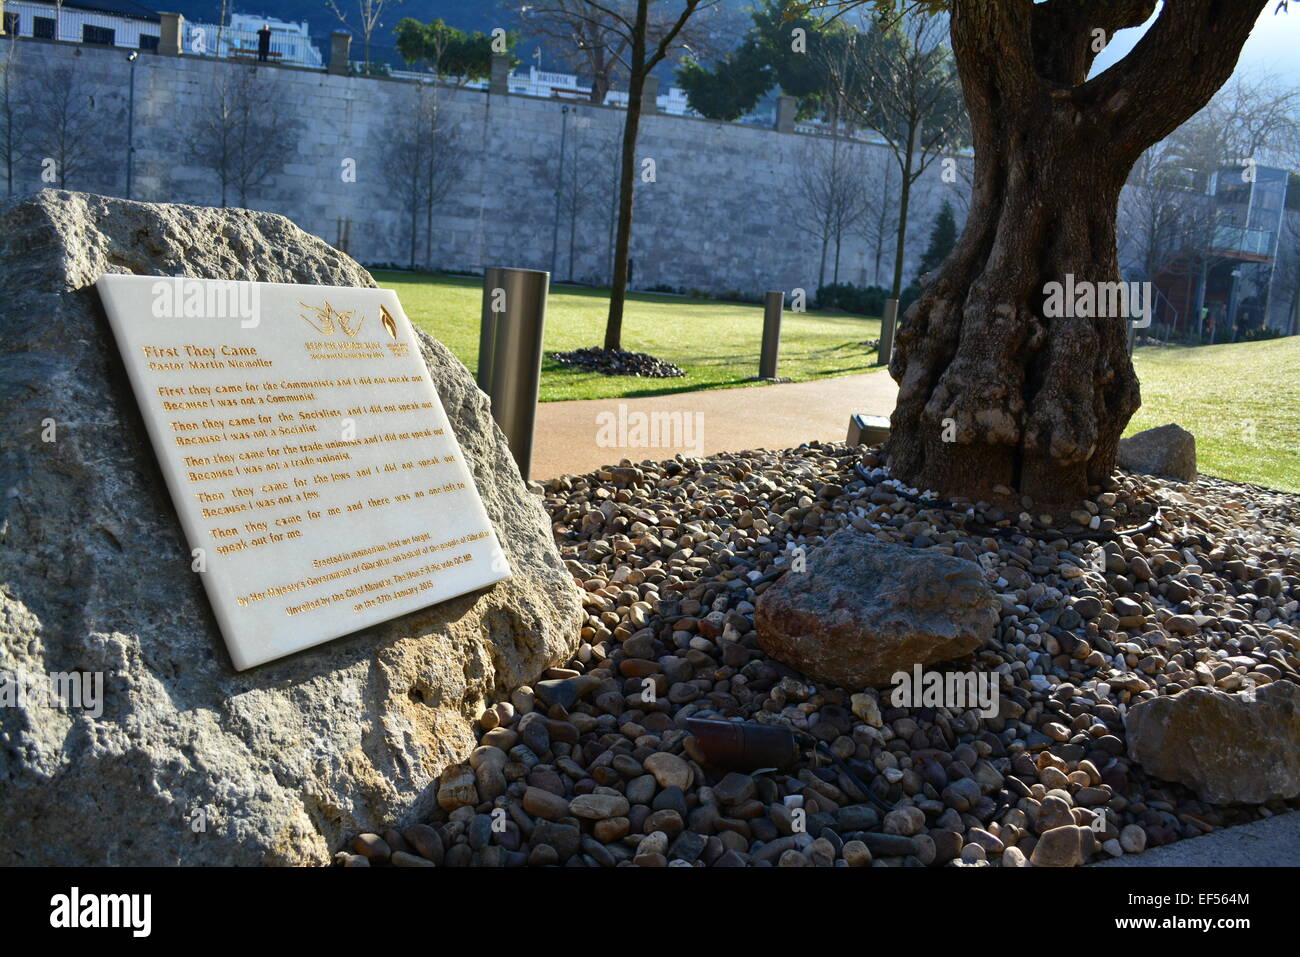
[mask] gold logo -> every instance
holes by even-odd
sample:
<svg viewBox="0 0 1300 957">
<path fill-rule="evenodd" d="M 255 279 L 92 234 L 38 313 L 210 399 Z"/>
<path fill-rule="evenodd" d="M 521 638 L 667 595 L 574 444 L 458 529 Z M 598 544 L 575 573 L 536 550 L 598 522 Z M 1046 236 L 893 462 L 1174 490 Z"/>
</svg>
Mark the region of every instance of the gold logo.
<svg viewBox="0 0 1300 957">
<path fill-rule="evenodd" d="M 323 336 L 331 336 L 340 331 L 349 338 L 356 339 L 364 322 L 364 315 L 355 320 L 355 325 L 351 324 L 357 310 L 345 311 L 336 310 L 327 300 L 321 307 L 312 306 L 300 301 L 298 304 L 316 316 L 315 321 L 306 314 L 299 314 L 301 318 Z"/>
<path fill-rule="evenodd" d="M 384 327 L 389 333 L 391 338 L 395 340 L 397 337 L 397 326 L 395 320 L 386 308 L 381 303 L 380 307 L 381 317 L 381 321 Z"/>
</svg>

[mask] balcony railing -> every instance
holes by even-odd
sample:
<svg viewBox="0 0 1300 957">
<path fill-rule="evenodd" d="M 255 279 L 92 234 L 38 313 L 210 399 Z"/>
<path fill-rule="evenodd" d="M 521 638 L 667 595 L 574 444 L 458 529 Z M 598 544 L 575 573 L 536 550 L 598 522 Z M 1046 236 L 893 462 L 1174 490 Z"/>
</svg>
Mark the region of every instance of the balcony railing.
<svg viewBox="0 0 1300 957">
<path fill-rule="evenodd" d="M 1215 228 L 1212 246 L 1215 250 L 1228 251 L 1260 256 L 1272 256 L 1274 235 L 1269 231 L 1249 228 L 1220 225 Z"/>
</svg>

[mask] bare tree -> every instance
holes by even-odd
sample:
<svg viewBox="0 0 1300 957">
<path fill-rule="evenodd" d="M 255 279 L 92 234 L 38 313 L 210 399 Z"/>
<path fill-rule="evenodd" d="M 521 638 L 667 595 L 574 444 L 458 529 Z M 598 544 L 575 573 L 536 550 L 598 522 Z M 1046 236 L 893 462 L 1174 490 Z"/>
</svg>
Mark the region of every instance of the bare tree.
<svg viewBox="0 0 1300 957">
<path fill-rule="evenodd" d="M 1256 163 L 1279 162 L 1286 166 L 1300 151 L 1300 92 L 1270 74 L 1235 75 L 1204 107 L 1168 137 L 1147 149 L 1134 165 L 1120 203 L 1118 226 L 1132 265 L 1153 281 L 1159 276 L 1181 278 L 1188 325 L 1200 336 L 1204 331 L 1204 313 L 1197 313 L 1195 291 L 1212 270 L 1228 260 L 1214 251 L 1222 245 L 1224 227 L 1243 226 L 1209 192 L 1212 175 L 1225 167 L 1240 166 L 1247 177 Z"/>
<path fill-rule="evenodd" d="M 1201 188 L 1196 188 L 1194 172 L 1178 167 L 1171 157 L 1170 140 L 1152 145 L 1135 163 L 1119 203 L 1117 226 L 1122 251 L 1126 254 L 1125 272 L 1156 284 L 1154 288 L 1173 306 L 1167 295 L 1181 295 L 1186 320 L 1191 321 L 1195 279 L 1209 263 L 1205 258 L 1205 245 L 1213 243 L 1213 228 L 1206 231 L 1203 224 L 1216 218 L 1212 203 Z M 1182 276 L 1182 290 L 1160 285 L 1158 280 Z"/>
<path fill-rule="evenodd" d="M 617 228 L 614 237 L 610 303 L 604 343 L 606 349 L 620 349 L 623 315 L 630 268 L 629 258 L 633 212 L 636 143 L 639 129 L 646 78 L 674 51 L 691 45 L 697 56 L 711 44 L 709 32 L 703 26 L 702 14 L 716 11 L 720 0 L 540 0 L 523 10 L 529 23 L 540 23 L 542 32 L 567 39 L 593 72 L 593 87 L 602 86 L 606 92 L 619 66 L 628 83 L 628 104 L 624 127 L 617 199 Z M 593 95 L 593 101 L 603 101 L 605 93 Z"/>
<path fill-rule="evenodd" d="M 42 182 L 55 182 L 62 189 L 93 167 L 92 157 L 97 139 L 95 128 L 96 115 L 93 89 L 85 83 L 69 68 L 61 68 L 52 72 L 40 91 L 38 103 L 30 97 L 24 101 L 22 109 L 29 123 L 28 155 L 40 157 Z"/>
<path fill-rule="evenodd" d="M 856 232 L 866 242 L 872 258 L 872 285 L 880 285 L 882 261 L 886 249 L 897 235 L 898 227 L 898 191 L 899 175 L 893 157 L 871 147 L 870 154 L 875 158 L 864 167 L 865 203 L 864 213 L 858 223 Z"/>
<path fill-rule="evenodd" d="M 1294 156 L 1296 145 L 1300 143 L 1300 91 L 1287 81 L 1269 73 L 1236 74 L 1205 106 L 1159 145 L 1166 162 L 1205 174 L 1226 163 L 1285 161 L 1286 156 Z"/>
<path fill-rule="evenodd" d="M 400 4 L 404 0 L 355 0 L 356 8 L 363 40 L 363 54 L 365 70 L 369 71 L 371 63 L 371 41 L 373 33 L 381 24 L 380 18 L 385 7 L 391 3 Z M 339 6 L 339 0 L 325 0 L 326 5 L 331 9 L 343 26 L 351 26 L 349 15 Z"/>
<path fill-rule="evenodd" d="M 614 12 L 626 18 L 635 4 L 629 0 L 610 0 L 602 5 L 611 12 L 603 17 L 597 6 L 584 0 L 540 0 L 534 3 L 509 2 L 517 12 L 521 23 L 537 36 L 551 40 L 565 64 L 578 73 L 589 76 L 591 81 L 590 103 L 603 104 L 616 79 L 626 75 L 626 60 L 630 44 L 629 36 L 614 25 Z"/>
<path fill-rule="evenodd" d="M 797 184 L 799 207 L 806 212 L 793 218 L 796 227 L 813 236 L 820 242 L 818 287 L 826 285 L 827 258 L 833 249 L 833 281 L 838 283 L 841 248 L 845 235 L 861 222 L 868 209 L 868 200 L 861 158 L 850 155 L 849 146 L 838 136 L 832 136 L 829 142 L 812 142 L 807 145 L 800 163 Z"/>
<path fill-rule="evenodd" d="M 249 193 L 263 186 L 286 165 L 296 152 L 299 127 L 285 112 L 278 95 L 278 85 L 270 71 L 258 72 L 256 68 L 232 68 L 221 71 L 221 79 L 211 90 L 207 106 L 200 114 L 190 153 L 193 162 L 212 171 L 220 183 L 221 206 L 227 206 L 232 192 L 241 206 L 247 206 Z"/>
<path fill-rule="evenodd" d="M 583 223 L 593 226 L 597 224 L 611 234 L 614 227 L 616 207 L 612 201 L 617 197 L 617 162 L 619 143 L 617 135 L 611 131 L 593 131 L 589 117 L 577 117 L 575 121 L 575 130 L 558 182 L 560 208 L 568 222 L 568 281 L 575 281 L 577 241 L 578 233 Z"/>
<path fill-rule="evenodd" d="M 625 39 L 627 44 L 628 103 L 623 132 L 618 199 L 618 224 L 614 246 L 614 262 L 610 302 L 604 345 L 606 349 L 620 349 L 624 306 L 629 273 L 629 255 L 633 215 L 633 198 L 636 169 L 635 155 L 646 80 L 673 49 L 681 45 L 687 25 L 697 14 L 715 7 L 719 0 L 629 0 L 626 5 L 600 0 L 583 0 L 583 15 L 588 21 L 605 25 Z"/>
<path fill-rule="evenodd" d="M 1184 196 L 1191 186 L 1178 171 L 1170 167 L 1170 142 L 1165 140 L 1148 149 L 1133 166 L 1126 189 L 1121 197 L 1118 225 L 1123 248 L 1129 252 L 1129 265 L 1149 281 L 1158 273 L 1162 259 L 1171 249 L 1175 238 Z"/>
<path fill-rule="evenodd" d="M 5 165 L 6 196 L 11 197 L 14 192 L 14 178 L 15 168 L 21 160 L 23 140 L 19 135 L 22 106 L 17 86 L 18 75 L 17 64 L 17 34 L 15 30 L 0 55 L 0 159 Z"/>
<path fill-rule="evenodd" d="M 409 264 L 412 269 L 417 266 L 421 213 L 425 221 L 425 266 L 433 269 L 432 217 L 434 209 L 449 193 L 462 172 L 462 158 L 454 140 L 454 129 L 443 116 L 435 83 L 420 85 L 417 102 L 411 121 L 396 128 L 386 147 L 384 165 L 390 176 L 390 182 L 408 217 Z"/>
<path fill-rule="evenodd" d="M 880 134 L 892 152 L 900 174 L 899 210 L 891 296 L 898 298 L 901 293 L 911 193 L 915 183 L 935 161 L 968 141 L 966 116 L 956 67 L 946 44 L 946 22 L 941 18 L 915 13 L 886 28 L 878 24 L 868 33 L 856 35 L 846 47 L 844 59 L 828 61 L 833 83 L 838 89 L 835 99 L 851 112 L 860 124 Z"/>
</svg>

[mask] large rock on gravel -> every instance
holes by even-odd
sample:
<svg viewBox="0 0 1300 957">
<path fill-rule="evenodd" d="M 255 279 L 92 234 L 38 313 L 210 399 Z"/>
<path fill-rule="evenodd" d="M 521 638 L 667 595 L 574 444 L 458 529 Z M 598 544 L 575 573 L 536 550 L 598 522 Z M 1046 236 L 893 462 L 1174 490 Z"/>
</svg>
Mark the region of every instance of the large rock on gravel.
<svg viewBox="0 0 1300 957">
<path fill-rule="evenodd" d="M 1285 680 L 1263 686 L 1254 692 L 1231 694 L 1207 687 L 1196 687 L 1177 694 L 1142 701 L 1127 711 L 1126 722 L 1129 755 L 1151 776 L 1184 784 L 1209 804 L 1260 803 L 1274 799 L 1290 799 L 1300 795 L 1300 686 Z"/>
<path fill-rule="evenodd" d="M 972 652 L 991 636 L 999 614 L 997 600 L 978 565 L 962 559 L 880 542 L 875 537 L 847 528 L 828 537 L 824 545 L 808 554 L 806 571 L 791 570 L 763 593 L 756 607 L 755 624 L 760 646 L 770 655 L 811 677 L 848 688 L 888 685 L 896 672 L 911 672 L 914 666 L 950 660 Z"/>
<path fill-rule="evenodd" d="M 1121 468 L 1134 472 L 1167 477 L 1186 482 L 1194 481 L 1197 475 L 1195 438 L 1191 433 L 1174 423 L 1143 431 L 1119 441 L 1118 462 Z"/>
<path fill-rule="evenodd" d="M 373 287 L 372 277 L 352 260 L 278 216 L 247 211 L 136 203 L 82 194 L 49 191 L 0 211 L 0 426 L 5 436 L 0 464 L 0 682 L 30 681 L 53 672 L 102 672 L 103 714 L 28 705 L 0 709 L 0 864 L 325 864 L 346 835 L 415 820 L 434 805 L 438 773 L 475 745 L 469 721 L 486 701 L 570 655 L 581 624 L 580 596 L 557 554 L 541 503 L 527 491 L 475 380 L 443 345 L 422 334 L 422 352 L 514 572 L 512 580 L 246 672 L 235 673 L 190 558 L 93 284 L 103 271 Z M 44 444 L 39 436 L 45 418 L 57 421 L 57 441 Z"/>
</svg>

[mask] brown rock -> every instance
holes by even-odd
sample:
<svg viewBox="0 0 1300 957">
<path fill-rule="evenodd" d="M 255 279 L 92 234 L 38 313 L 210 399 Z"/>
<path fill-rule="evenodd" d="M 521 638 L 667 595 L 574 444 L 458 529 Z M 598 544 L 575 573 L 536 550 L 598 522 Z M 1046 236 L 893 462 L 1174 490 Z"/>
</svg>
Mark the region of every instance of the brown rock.
<svg viewBox="0 0 1300 957">
<path fill-rule="evenodd" d="M 790 571 L 762 594 L 754 616 L 760 646 L 769 654 L 810 676 L 850 688 L 888 685 L 895 673 L 968 654 L 990 638 L 998 618 L 998 604 L 978 565 L 962 559 L 884 543 L 852 528 L 834 534 L 808 556 L 806 571 Z"/>
<path fill-rule="evenodd" d="M 1215 804 L 1263 802 L 1276 799 L 1288 800 L 1300 795 L 1300 686 L 1290 682 L 1275 682 L 1248 694 L 1230 694 L 1206 687 L 1195 687 L 1180 693 L 1139 702 L 1128 711 L 1126 722 L 1129 754 L 1149 775 L 1187 785 L 1203 800 Z"/>
<path fill-rule="evenodd" d="M 1082 829 L 1076 825 L 1067 825 L 1045 831 L 1039 837 L 1030 858 L 1032 864 L 1036 866 L 1063 867 L 1080 866 L 1083 860 L 1082 847 Z"/>
<path fill-rule="evenodd" d="M 1129 471 L 1164 476 L 1187 482 L 1195 481 L 1196 475 L 1196 448 L 1194 435 L 1172 422 L 1164 426 L 1143 431 L 1119 441 L 1118 462 L 1120 467 Z"/>
<path fill-rule="evenodd" d="M 0 848 L 2 865 L 155 865 L 178 862 L 189 865 L 328 864 L 350 835 L 414 823 L 435 809 L 434 775 L 476 746 L 466 710 L 573 654 L 583 619 L 580 595 L 557 552 L 549 518 L 525 485 L 475 379 L 447 348 L 420 330 L 417 343 L 512 568 L 510 580 L 244 672 L 235 673 L 161 478 L 155 456 L 92 284 L 106 272 L 373 288 L 371 274 L 350 258 L 277 214 L 131 201 L 49 189 L 0 210 L 0 283 L 8 298 L 0 316 L 0 351 L 8 400 L 0 405 L 0 434 L 6 436 L 0 482 L 7 502 L 0 618 L 0 665 L 8 672 L 39 674 L 74 668 L 102 673 L 109 706 L 99 715 L 39 707 L 0 708 L 0 739 L 25 742 L 0 757 L 0 832 L 25 836 Z M 201 807 L 222 824 L 177 852 L 177 814 Z M 58 442 L 7 441 L 32 431 L 46 416 L 59 423 Z"/>
</svg>

